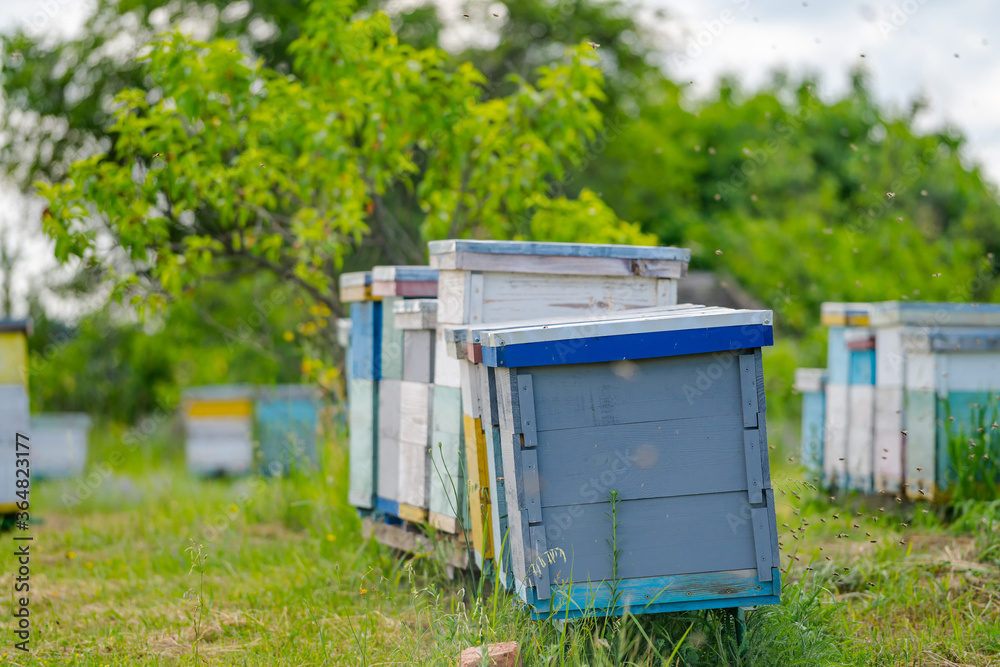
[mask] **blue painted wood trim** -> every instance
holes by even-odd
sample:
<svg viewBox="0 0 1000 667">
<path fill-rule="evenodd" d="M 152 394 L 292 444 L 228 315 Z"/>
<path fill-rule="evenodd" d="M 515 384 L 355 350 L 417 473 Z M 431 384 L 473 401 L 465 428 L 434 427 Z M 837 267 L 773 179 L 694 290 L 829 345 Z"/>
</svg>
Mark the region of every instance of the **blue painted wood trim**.
<svg viewBox="0 0 1000 667">
<path fill-rule="evenodd" d="M 376 500 L 376 510 L 385 514 L 395 517 L 399 515 L 399 502 L 379 497 Z"/>
<path fill-rule="evenodd" d="M 605 337 L 593 337 L 568 340 L 530 343 L 482 348 L 484 364 L 491 367 L 521 367 L 603 362 L 676 356 L 749 349 L 773 345 L 773 328 L 767 324 L 668 331 Z"/>
<path fill-rule="evenodd" d="M 658 613 L 672 611 L 693 610 L 780 603 L 780 570 L 772 568 L 770 582 L 760 582 L 755 573 L 749 575 L 745 572 L 717 572 L 620 580 L 618 590 L 620 595 L 619 604 L 614 608 L 609 608 L 611 592 L 606 581 L 588 585 L 575 584 L 570 590 L 568 584 L 555 584 L 550 588 L 551 600 L 540 600 L 535 596 L 534 589 L 518 586 L 518 594 L 528 606 L 534 619 L 551 617 L 558 618 L 573 618 L 585 616 L 621 615 L 626 609 L 633 614 Z"/>
<path fill-rule="evenodd" d="M 429 255 L 437 255 L 455 252 L 507 255 L 539 255 L 571 257 L 612 258 L 690 261 L 691 250 L 686 248 L 603 244 L 586 244 L 545 242 L 471 240 L 451 239 L 452 240 L 429 241 L 428 246 Z"/>
</svg>

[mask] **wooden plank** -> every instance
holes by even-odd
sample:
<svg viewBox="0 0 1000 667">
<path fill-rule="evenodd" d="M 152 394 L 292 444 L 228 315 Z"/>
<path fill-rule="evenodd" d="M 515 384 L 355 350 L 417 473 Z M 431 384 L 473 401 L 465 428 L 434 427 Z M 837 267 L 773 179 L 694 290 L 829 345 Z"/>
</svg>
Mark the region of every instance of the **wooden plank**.
<svg viewBox="0 0 1000 667">
<path fill-rule="evenodd" d="M 736 414 L 706 418 L 647 421 L 629 424 L 545 431 L 540 434 L 537 450 L 542 507 L 605 502 L 610 489 L 615 488 L 624 500 L 747 490 L 747 464 L 745 459 L 742 418 Z"/>
<path fill-rule="evenodd" d="M 796 368 L 794 374 L 793 389 L 801 394 L 816 393 L 822 392 L 827 378 L 827 371 L 823 368 Z"/>
<path fill-rule="evenodd" d="M 943 389 L 947 392 L 996 392 L 1000 389 L 1000 353 L 992 352 L 982 352 L 965 351 L 954 353 L 939 353 L 939 364 L 943 361 L 946 366 L 942 379 L 938 389 Z"/>
<path fill-rule="evenodd" d="M 853 385 L 875 385 L 875 349 L 859 350 L 849 349 L 849 356 L 850 368 L 849 383 Z"/>
<path fill-rule="evenodd" d="M 433 385 L 432 429 L 429 510 L 438 515 L 457 519 L 464 512 L 465 498 L 465 484 L 460 455 L 463 446 L 462 427 L 461 394 L 460 389 Z"/>
<path fill-rule="evenodd" d="M 934 391 L 925 389 L 911 389 L 907 388 L 904 395 L 905 401 L 905 418 L 907 435 L 905 439 L 905 448 L 904 452 L 906 492 L 908 496 L 915 499 L 928 498 L 929 492 L 933 490 L 936 478 L 936 396 Z M 926 492 L 921 495 L 920 490 Z"/>
<path fill-rule="evenodd" d="M 517 373 L 518 398 L 517 402 L 520 418 L 520 431 L 523 435 L 523 446 L 529 448 L 537 446 L 538 438 L 535 420 L 535 412 L 532 379 L 530 373 Z"/>
<path fill-rule="evenodd" d="M 846 455 L 848 487 L 867 492 L 872 491 L 874 458 L 874 434 L 875 394 L 873 385 L 863 384 L 853 384 L 848 387 L 849 420 Z"/>
<path fill-rule="evenodd" d="M 526 255 L 500 255 L 461 252 L 432 259 L 433 264 L 442 269 L 458 269 L 482 271 L 501 271 L 534 274 L 584 275 L 678 279 L 686 275 L 687 262 L 675 260 L 635 260 L 616 258 L 562 257 Z"/>
<path fill-rule="evenodd" d="M 904 379 L 904 352 L 902 336 L 902 327 L 875 328 L 876 348 L 876 362 L 875 377 L 877 385 L 888 387 L 902 387 Z"/>
<path fill-rule="evenodd" d="M 395 327 L 393 305 L 401 297 L 386 297 L 382 303 L 382 318 L 380 352 L 381 372 L 379 376 L 381 379 L 402 380 L 403 368 L 403 331 Z"/>
<path fill-rule="evenodd" d="M 842 485 L 846 483 L 846 464 L 849 415 L 848 384 L 827 383 L 825 403 L 826 407 L 823 466 L 824 472 L 824 485 Z"/>
<path fill-rule="evenodd" d="M 769 516 L 766 508 L 751 508 L 751 522 L 753 526 L 754 542 L 758 579 L 763 582 L 771 580 L 771 553 L 770 536 L 768 526 Z"/>
<path fill-rule="evenodd" d="M 759 413 L 758 418 L 758 426 L 761 460 L 762 480 L 765 491 L 771 488 L 771 477 L 769 459 L 769 452 L 767 432 L 766 417 L 766 413 Z"/>
<path fill-rule="evenodd" d="M 428 512 L 426 508 L 418 507 L 403 503 L 400 503 L 398 508 L 399 518 L 414 523 L 426 523 Z"/>
<path fill-rule="evenodd" d="M 753 352 L 755 368 L 758 410 L 759 413 L 766 413 L 766 397 L 764 376 L 763 369 L 763 358 L 762 349 L 758 347 Z"/>
<path fill-rule="evenodd" d="M 672 306 L 678 303 L 678 279 L 662 278 L 657 281 L 657 306 Z M 684 272 L 686 275 L 686 266 Z"/>
<path fill-rule="evenodd" d="M 375 381 L 355 378 L 348 383 L 349 409 L 349 501 L 352 506 L 368 509 L 373 508 L 376 481 L 377 415 L 378 400 Z"/>
<path fill-rule="evenodd" d="M 520 345 L 501 345 L 495 348 L 483 348 L 483 361 L 485 365 L 514 367 L 593 363 L 693 355 L 707 353 L 724 352 L 773 344 L 773 329 L 769 326 L 755 325 L 621 335 L 617 336 L 601 336 L 562 341 L 531 343 Z"/>
<path fill-rule="evenodd" d="M 467 253 L 501 255 L 529 255 L 557 257 L 612 258 L 690 261 L 690 249 L 665 246 L 640 246 L 613 244 L 597 244 L 577 243 L 450 239 L 428 242 L 428 251 L 431 258 L 431 268 L 435 267 L 435 261 L 439 261 L 440 256 L 455 253 Z"/>
<path fill-rule="evenodd" d="M 844 385 L 849 383 L 850 370 L 849 353 L 845 342 L 846 327 L 831 327 L 828 332 L 827 349 L 827 366 L 829 373 L 828 383 Z"/>
<path fill-rule="evenodd" d="M 907 355 L 905 370 L 905 387 L 909 390 L 936 391 L 937 387 L 937 364 L 938 356 L 932 353 L 912 352 Z"/>
<path fill-rule="evenodd" d="M 469 506 L 473 547 L 481 558 L 488 559 L 493 557 L 490 523 L 491 502 L 488 463 L 486 459 L 486 440 L 482 428 L 482 420 L 463 414 L 467 480 L 467 494 Z"/>
<path fill-rule="evenodd" d="M 622 578 L 686 574 L 756 567 L 752 522 L 739 519 L 745 514 L 746 492 L 622 501 L 619 505 L 618 541 L 622 548 L 619 564 Z M 548 549 L 562 548 L 568 560 L 561 575 L 576 582 L 608 580 L 611 575 L 609 549 L 606 540 L 611 530 L 610 503 L 542 509 Z"/>
<path fill-rule="evenodd" d="M 430 472 L 428 462 L 431 437 L 430 429 L 432 420 L 433 388 L 426 383 L 402 381 L 400 385 L 400 403 L 399 408 L 400 422 L 399 445 L 399 502 L 421 508 L 427 508 L 429 503 L 429 492 Z"/>
<path fill-rule="evenodd" d="M 539 600 L 546 600 L 550 598 L 551 563 L 547 562 L 547 551 L 544 526 L 530 526 L 530 537 L 532 545 L 533 569 L 531 580 L 535 590 L 535 597 Z"/>
<path fill-rule="evenodd" d="M 402 381 L 385 379 L 379 381 L 378 398 L 378 418 L 377 481 L 376 496 L 399 503 L 400 477 L 400 410 Z"/>
<path fill-rule="evenodd" d="M 463 540 L 459 537 L 453 537 L 449 539 L 442 539 L 439 535 L 433 539 L 416 530 L 409 530 L 405 527 L 396 525 L 390 525 L 367 518 L 362 518 L 362 536 L 366 539 L 374 539 L 385 546 L 412 554 L 434 555 L 438 554 L 437 548 L 441 548 L 446 564 L 463 569 L 468 569 L 469 563 Z"/>
<path fill-rule="evenodd" d="M 434 329 L 437 325 L 437 299 L 403 299 L 394 303 L 394 313 L 397 328 L 405 330 L 415 330 Z"/>
<path fill-rule="evenodd" d="M 658 299 L 656 278 L 619 278 L 595 276 L 550 275 L 507 273 L 484 273 L 484 295 L 482 303 L 482 323 L 530 320 L 564 316 L 576 316 L 586 320 L 593 312 L 618 311 L 656 306 Z"/>
<path fill-rule="evenodd" d="M 874 489 L 895 493 L 901 490 L 904 476 L 903 472 L 903 455 L 906 438 L 903 433 L 905 428 L 903 411 L 904 407 L 903 390 L 901 386 L 887 386 L 879 385 L 875 387 L 874 462 Z"/>
<path fill-rule="evenodd" d="M 463 414 L 476 418 L 481 418 L 481 402 L 479 394 L 480 383 L 472 380 L 478 376 L 475 365 L 471 362 L 466 360 L 459 360 L 460 370 L 462 404 Z"/>
<path fill-rule="evenodd" d="M 757 382 L 756 362 L 753 355 L 739 354 L 741 400 L 744 428 L 757 428 L 758 403 Z"/>
<path fill-rule="evenodd" d="M 439 272 L 438 291 L 438 310 L 437 317 L 438 325 L 449 324 L 466 324 L 469 311 L 469 285 L 470 275 L 467 271 L 443 270 Z"/>
<path fill-rule="evenodd" d="M 778 580 L 764 582 L 759 579 L 755 568 L 731 571 L 623 579 L 617 584 L 618 614 L 627 609 L 634 614 L 657 613 L 661 611 L 678 611 L 682 609 L 670 605 L 690 605 L 692 609 L 710 608 L 714 601 L 718 607 L 740 606 L 748 600 L 750 605 L 777 603 Z M 551 590 L 551 598 L 544 604 L 532 604 L 533 616 L 540 617 L 552 614 L 555 618 L 574 617 L 585 614 L 591 616 L 612 605 L 612 592 L 606 581 L 574 584 L 555 584 Z"/>
<path fill-rule="evenodd" d="M 554 366 L 526 369 L 532 376 L 537 428 L 540 438 L 542 431 L 633 423 L 667 419 L 717 417 L 742 414 L 738 357 L 728 353 L 717 355 L 699 355 L 642 360 L 630 365 L 630 374 L 622 374 L 614 364 L 596 364 L 584 366 Z M 505 400 L 502 378 L 515 373 L 509 369 L 495 369 L 501 426 L 513 431 L 512 424 L 520 424 L 520 414 L 504 416 L 510 399 Z"/>
<path fill-rule="evenodd" d="M 402 379 L 406 381 L 420 382 L 428 384 L 433 383 L 435 345 L 434 344 L 434 330 L 405 330 L 403 334 L 403 358 Z"/>
<path fill-rule="evenodd" d="M 823 460 L 824 450 L 823 443 L 825 412 L 825 392 L 816 391 L 802 394 L 801 461 L 815 478 L 821 479 L 823 472 Z"/>
<path fill-rule="evenodd" d="M 483 413 L 482 417 L 483 423 L 495 426 L 499 426 L 499 419 L 497 409 L 497 400 L 496 383 L 494 373 L 494 369 L 480 365 L 476 366 L 480 383 L 480 395 L 482 400 L 481 404 Z"/>
<path fill-rule="evenodd" d="M 505 481 L 503 475 L 503 463 L 501 449 L 501 435 L 498 427 L 493 426 L 486 435 L 487 455 L 490 494 L 492 505 L 491 518 L 495 565 L 499 568 L 501 584 L 505 586 L 509 585 L 508 577 L 512 577 L 510 558 L 510 548 L 508 526 L 508 515 Z"/>
<path fill-rule="evenodd" d="M 521 433 L 521 419 L 519 405 L 519 392 L 517 386 L 518 372 L 514 369 L 501 369 L 497 368 L 494 375 L 496 384 L 498 419 L 501 429 L 513 433 Z"/>
<path fill-rule="evenodd" d="M 505 327 L 493 332 L 486 327 L 480 334 L 480 342 L 487 347 L 511 346 L 543 342 L 571 341 L 601 337 L 673 331 L 683 331 L 735 327 L 751 327 L 757 325 L 770 325 L 773 319 L 772 311 L 762 310 L 739 310 L 717 307 L 694 307 L 685 305 L 665 308 L 652 312 L 644 309 L 640 316 L 627 312 L 595 318 L 584 318 L 574 322 L 552 322 L 550 317 L 537 324 L 510 328 Z M 759 345 L 742 345 L 734 349 L 744 347 L 759 347 Z"/>
<path fill-rule="evenodd" d="M 765 500 L 768 513 L 768 527 L 770 535 L 772 576 L 775 586 L 775 594 L 779 593 L 780 587 L 778 570 L 781 564 L 780 560 L 779 545 L 779 541 L 777 532 L 776 507 L 773 489 L 769 488 L 765 490 Z"/>
<path fill-rule="evenodd" d="M 515 580 L 525 581 L 528 563 L 529 545 L 529 523 L 523 490 L 523 486 L 520 482 L 523 468 L 521 456 L 520 436 L 500 428 L 500 432 L 504 485 L 506 496 L 509 541 L 511 552 L 511 567 Z"/>
<path fill-rule="evenodd" d="M 960 352 L 964 353 L 985 352 L 996 353 L 1000 352 L 1000 330 L 994 329 L 975 329 L 973 330 L 942 330 L 932 332 L 929 336 L 930 350 L 934 352 Z"/>
<path fill-rule="evenodd" d="M 435 384 L 442 386 L 460 389 L 461 385 L 461 371 L 459 361 L 448 354 L 448 345 L 443 328 L 439 326 L 435 334 L 434 371 Z"/>
<path fill-rule="evenodd" d="M 759 504 L 763 502 L 763 473 L 761 464 L 760 435 L 758 429 L 746 429 L 743 434 L 743 439 L 745 459 L 746 483 L 750 504 Z M 703 476 L 707 470 L 714 472 L 713 467 L 709 466 L 698 470 Z"/>
<path fill-rule="evenodd" d="M 541 522 L 541 507 L 538 460 L 537 452 L 533 449 L 525 449 L 521 450 L 522 473 L 519 481 L 523 488 L 523 495 L 529 523 L 536 524 Z"/>
</svg>

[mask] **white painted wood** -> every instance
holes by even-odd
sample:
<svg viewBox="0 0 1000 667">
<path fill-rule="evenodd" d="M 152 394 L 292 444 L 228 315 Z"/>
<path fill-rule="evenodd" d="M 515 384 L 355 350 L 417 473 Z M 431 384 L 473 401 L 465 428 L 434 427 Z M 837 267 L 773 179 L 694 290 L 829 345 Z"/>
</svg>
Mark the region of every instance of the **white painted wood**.
<svg viewBox="0 0 1000 667">
<path fill-rule="evenodd" d="M 827 371 L 823 368 L 795 368 L 794 380 L 793 389 L 800 393 L 818 393 L 823 391 L 827 376 Z"/>
<path fill-rule="evenodd" d="M 26 386 L 19 384 L 0 384 L 0 506 L 6 511 L 13 511 L 18 501 L 16 484 L 17 432 L 29 437 L 29 400 Z M 28 453 L 30 466 L 34 465 L 31 455 L 32 441 L 21 441 L 29 446 Z"/>
<path fill-rule="evenodd" d="M 905 369 L 905 388 L 912 390 L 934 391 L 937 377 L 936 370 L 937 355 L 923 352 L 914 352 L 907 355 Z"/>
<path fill-rule="evenodd" d="M 422 508 L 427 508 L 429 499 L 429 461 L 431 440 L 432 408 L 432 398 L 433 386 L 425 383 L 404 381 L 400 385 L 400 422 L 399 449 L 400 453 L 399 472 L 400 481 L 399 502 Z"/>
<path fill-rule="evenodd" d="M 849 406 L 848 393 L 849 385 L 829 383 L 826 387 L 826 401 L 824 447 L 824 474 L 826 483 L 841 485 L 845 483 L 846 471 L 847 442 L 849 422 Z"/>
<path fill-rule="evenodd" d="M 528 255 L 554 257 L 567 257 L 644 259 L 689 261 L 691 253 L 689 249 L 670 246 L 645 246 L 614 244 L 602 244 L 559 242 L 507 241 L 463 239 L 448 239 L 428 242 L 428 252 L 432 259 L 453 253 L 468 253 L 502 255 Z"/>
<path fill-rule="evenodd" d="M 884 387 L 902 387 L 904 382 L 904 375 L 905 357 L 902 342 L 902 327 L 875 328 L 876 348 L 876 385 Z"/>
<path fill-rule="evenodd" d="M 678 298 L 678 280 L 674 279 L 661 278 L 657 282 L 657 306 L 669 306 L 677 304 Z"/>
<path fill-rule="evenodd" d="M 466 271 L 448 270 L 443 270 L 439 272 L 438 289 L 438 305 L 437 318 L 438 324 L 461 324 L 466 322 L 469 311 L 469 285 L 471 277 L 470 273 Z"/>
<path fill-rule="evenodd" d="M 687 262 L 675 260 L 635 260 L 606 257 L 559 257 L 540 255 L 499 255 L 460 252 L 448 255 L 432 256 L 430 266 L 444 270 L 458 269 L 492 271 L 514 271 L 521 273 L 567 275 L 640 276 L 644 277 L 677 279 L 686 275 Z"/>
<path fill-rule="evenodd" d="M 479 380 L 479 375 L 476 369 L 477 365 L 467 360 L 459 361 L 460 367 L 462 398 L 462 413 L 476 419 L 482 416 L 480 397 L 481 384 Z"/>
<path fill-rule="evenodd" d="M 413 330 L 434 329 L 437 324 L 437 315 L 438 303 L 437 299 L 404 299 L 395 302 L 393 306 L 395 318 L 395 324 L 398 329 Z"/>
<path fill-rule="evenodd" d="M 905 429 L 904 398 L 903 388 L 899 386 L 876 386 L 875 395 L 874 485 L 876 491 L 882 490 L 895 493 L 901 490 L 904 476 L 903 465 L 904 444 L 906 436 L 902 433 Z"/>
<path fill-rule="evenodd" d="M 905 483 L 907 496 L 916 499 L 928 499 L 933 495 L 936 477 L 936 395 L 932 390 L 906 390 L 905 395 L 905 424 L 907 432 L 905 451 Z"/>
<path fill-rule="evenodd" d="M 435 335 L 434 375 L 435 383 L 440 386 L 457 388 L 461 388 L 461 372 L 458 359 L 449 355 L 449 346 L 446 339 L 444 327 L 439 325 Z"/>
<path fill-rule="evenodd" d="M 434 351 L 435 345 L 433 329 L 403 330 L 403 380 L 428 383 L 433 383 L 434 359 Z"/>
<path fill-rule="evenodd" d="M 945 360 L 946 367 L 940 374 L 943 386 L 948 391 L 977 392 L 995 392 L 1000 391 L 1000 353 L 958 352 L 938 355 L 939 359 Z"/>
<path fill-rule="evenodd" d="M 485 331 L 480 334 L 483 344 L 492 347 L 530 343 L 577 339 L 598 336 L 615 336 L 619 335 L 733 326 L 758 325 L 771 325 L 773 318 L 772 311 L 737 310 L 715 307 L 689 308 L 685 307 L 674 310 L 666 308 L 659 313 L 637 318 L 628 313 L 621 313 L 618 318 L 598 319 L 581 323 L 557 324 L 508 329 L 499 332 Z"/>
<path fill-rule="evenodd" d="M 874 398 L 875 386 L 855 384 L 849 386 L 848 392 L 849 410 L 849 421 L 846 451 L 847 475 L 851 488 L 867 491 L 871 490 L 874 459 Z"/>
</svg>

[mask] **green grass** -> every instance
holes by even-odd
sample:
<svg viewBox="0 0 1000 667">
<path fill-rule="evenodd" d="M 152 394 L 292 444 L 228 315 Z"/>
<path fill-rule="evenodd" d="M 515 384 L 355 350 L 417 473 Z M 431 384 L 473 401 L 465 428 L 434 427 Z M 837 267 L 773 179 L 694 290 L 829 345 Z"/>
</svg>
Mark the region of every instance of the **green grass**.
<svg viewBox="0 0 1000 667">
<path fill-rule="evenodd" d="M 614 621 L 532 622 L 516 600 L 465 574 L 448 581 L 441 565 L 430 558 L 403 560 L 377 544 L 360 539 L 360 522 L 345 502 L 346 468 L 344 451 L 333 445 L 320 475 L 287 479 L 195 480 L 183 474 L 176 432 L 169 425 L 136 449 L 78 505 L 66 507 L 62 501 L 77 483 L 40 481 L 33 489 L 34 535 L 31 604 L 34 632 L 30 656 L 14 651 L 9 633 L 0 647 L 0 665 L 454 665 L 462 649 L 489 641 L 520 641 L 526 665 L 1000 665 L 1000 505 L 967 503 L 950 526 L 944 526 L 932 509 L 881 499 L 840 498 L 834 503 L 797 483 L 799 471 L 775 469 L 783 564 L 788 566 L 782 604 L 751 613 L 744 647 L 736 647 L 730 618 L 724 613 L 694 612 L 623 618 Z M 98 464 L 119 447 L 120 429 L 98 429 L 92 461 Z M 0 584 L 11 591 L 12 558 L 5 557 Z"/>
</svg>

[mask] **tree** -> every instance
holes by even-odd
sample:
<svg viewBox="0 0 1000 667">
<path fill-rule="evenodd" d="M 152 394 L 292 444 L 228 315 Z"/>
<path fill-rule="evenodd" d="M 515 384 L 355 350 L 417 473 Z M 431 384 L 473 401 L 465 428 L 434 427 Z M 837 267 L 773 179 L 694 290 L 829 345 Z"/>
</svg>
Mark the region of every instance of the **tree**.
<svg viewBox="0 0 1000 667">
<path fill-rule="evenodd" d="M 233 41 L 197 42 L 174 31 L 154 41 L 142 54 L 145 88 L 129 88 L 114 98 L 113 147 L 73 164 L 66 179 L 39 187 L 49 204 L 43 226 L 55 240 L 57 259 L 103 263 L 115 272 L 117 299 L 130 295 L 136 304 L 159 306 L 208 278 L 226 278 L 253 270 L 268 270 L 295 284 L 333 312 L 341 312 L 334 285 L 347 255 L 371 246 L 393 262 L 423 259 L 422 243 L 407 234 L 415 218 L 425 238 L 472 234 L 503 238 L 530 233 L 534 216 L 556 208 L 585 224 L 597 208 L 595 200 L 572 201 L 548 196 L 548 180 L 566 176 L 566 164 L 581 160 L 600 126 L 601 74 L 593 65 L 593 47 L 582 45 L 568 52 L 560 64 L 540 68 L 537 87 L 519 78 L 511 95 L 490 98 L 482 74 L 469 64 L 452 66 L 446 54 L 435 48 L 418 49 L 399 42 L 382 12 L 355 19 L 352 2 L 312 2 L 300 37 L 291 44 L 293 74 L 284 74 L 248 58 Z M 616 228 L 624 241 L 640 234 L 602 207 L 601 225 Z"/>
</svg>

